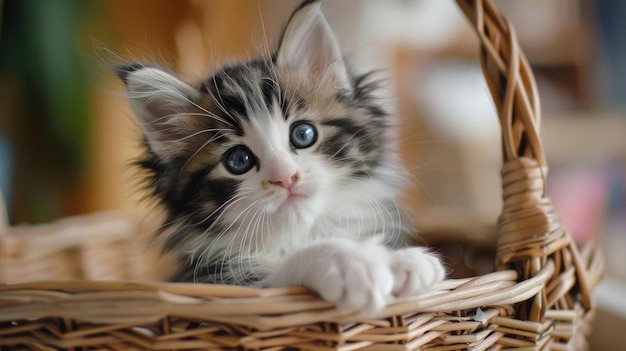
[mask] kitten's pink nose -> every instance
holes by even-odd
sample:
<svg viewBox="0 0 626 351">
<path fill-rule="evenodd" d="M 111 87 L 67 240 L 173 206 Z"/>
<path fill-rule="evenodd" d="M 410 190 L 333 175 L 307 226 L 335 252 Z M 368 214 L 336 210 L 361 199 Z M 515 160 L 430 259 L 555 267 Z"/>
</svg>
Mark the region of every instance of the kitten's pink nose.
<svg viewBox="0 0 626 351">
<path fill-rule="evenodd" d="M 276 179 L 268 182 L 271 184 L 287 189 L 291 189 L 292 186 L 299 180 L 299 176 L 298 172 L 296 172 L 289 177 L 289 176 L 281 177 L 279 177 Z"/>
</svg>

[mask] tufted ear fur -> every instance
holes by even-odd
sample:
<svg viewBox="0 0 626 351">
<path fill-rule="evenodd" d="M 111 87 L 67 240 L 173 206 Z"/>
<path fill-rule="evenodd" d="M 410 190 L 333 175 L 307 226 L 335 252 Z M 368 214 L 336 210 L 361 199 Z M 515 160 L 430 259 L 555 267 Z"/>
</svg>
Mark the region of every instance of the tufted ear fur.
<svg viewBox="0 0 626 351">
<path fill-rule="evenodd" d="M 127 87 L 130 104 L 139 120 L 139 124 L 151 150 L 166 160 L 177 153 L 177 149 L 183 148 L 183 143 L 176 143 L 187 135 L 188 130 L 192 130 L 190 114 L 199 110 L 196 103 L 201 95 L 200 91 L 176 77 L 160 69 L 139 64 L 127 64 L 116 67 L 117 74 Z"/>
<path fill-rule="evenodd" d="M 347 69 L 337 40 L 321 9 L 319 0 L 305 0 L 293 13 L 282 35 L 276 57 L 276 66 L 297 69 L 303 71 L 307 74 L 318 77 L 327 75 L 336 83 L 339 88 L 350 89 L 350 81 Z"/>
</svg>

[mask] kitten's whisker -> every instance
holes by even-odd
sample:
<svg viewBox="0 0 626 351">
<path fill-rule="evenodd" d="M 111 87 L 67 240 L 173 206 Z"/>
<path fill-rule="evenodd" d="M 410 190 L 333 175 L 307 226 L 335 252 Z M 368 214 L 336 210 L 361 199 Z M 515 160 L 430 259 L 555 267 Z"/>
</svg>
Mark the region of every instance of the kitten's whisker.
<svg viewBox="0 0 626 351">
<path fill-rule="evenodd" d="M 230 233 L 231 237 L 230 241 L 225 250 L 228 256 L 232 252 L 234 243 L 236 239 L 242 239 L 238 238 L 241 227 L 241 222 L 243 222 L 247 217 L 249 213 L 251 208 L 257 204 L 261 200 L 256 200 L 250 204 L 245 208 L 237 216 L 222 232 L 223 233 L 230 232 L 233 226 L 237 225 L 236 229 L 234 233 Z M 245 217 L 241 220 L 242 215 Z"/>
<path fill-rule="evenodd" d="M 197 236 L 200 241 L 197 245 L 194 245 L 195 249 L 186 250 L 186 253 L 193 258 L 199 249 L 204 247 L 197 260 L 198 263 L 203 262 L 202 257 L 211 257 L 210 253 L 218 242 L 220 242 L 222 237 L 228 230 L 223 231 L 215 237 L 211 239 L 208 235 L 219 223 L 221 217 L 227 209 L 243 199 L 246 195 L 245 193 L 236 195 L 227 201 L 198 223 L 188 225 L 192 226 L 196 226 L 208 220 L 218 212 L 220 212 L 218 216 L 205 231 Z"/>
<path fill-rule="evenodd" d="M 199 224 L 210 219 L 217 213 L 219 212 L 218 217 L 213 220 L 211 226 L 206 231 L 211 231 L 219 222 L 224 214 L 228 211 L 230 207 L 234 206 L 237 202 L 241 201 L 246 198 L 247 194 L 248 195 L 254 192 L 252 191 L 241 191 L 230 199 L 229 199 L 213 211 L 209 215 L 205 217 L 202 222 L 198 223 Z"/>
<path fill-rule="evenodd" d="M 217 244 L 221 242 L 221 238 L 225 236 L 228 232 L 234 223 L 227 227 L 214 237 L 209 245 L 205 247 L 205 248 L 199 256 L 196 267 L 194 272 L 198 271 L 200 262 L 205 262 L 205 264 L 209 265 L 216 255 L 211 254 L 214 250 Z M 221 211 L 220 214 L 208 229 L 205 231 L 203 236 L 205 240 L 209 239 L 206 234 L 210 233 L 216 224 L 219 223 L 219 220 L 223 214 L 228 208 L 236 203 L 246 196 L 249 192 L 247 193 L 239 194 L 234 197 L 220 206 L 220 208 L 224 207 L 224 211 Z M 225 252 L 224 257 L 220 266 L 220 272 L 223 272 L 226 256 L 227 250 L 223 248 L 219 248 L 216 250 Z M 207 218 L 213 216 L 219 209 L 212 212 Z M 202 259 L 202 257 L 206 257 L 206 259 Z M 219 275 L 223 277 L 222 273 Z M 221 257 L 218 254 L 217 257 Z"/>
<path fill-rule="evenodd" d="M 253 224 L 255 224 L 258 216 L 263 207 L 261 205 L 254 213 L 249 221 L 244 232 L 242 240 L 240 241 L 240 245 L 239 252 L 247 252 L 246 256 L 239 254 L 240 266 L 244 266 L 244 258 L 247 262 L 246 263 L 251 267 L 253 266 L 252 257 L 253 248 L 254 248 L 254 252 L 258 252 L 258 248 L 257 245 L 252 246 L 252 240 L 258 238 L 253 228 Z"/>
<path fill-rule="evenodd" d="M 265 227 L 266 229 L 264 233 L 266 234 L 266 236 L 264 236 L 263 240 L 265 240 L 267 235 L 267 238 L 268 240 L 269 238 L 269 243 L 270 247 L 273 247 L 273 237 L 270 224 L 271 224 L 270 218 L 270 214 L 267 212 L 265 212 Z M 270 205 L 266 205 L 267 208 Z"/>
<path fill-rule="evenodd" d="M 253 224 L 255 224 L 255 220 L 263 208 L 262 206 L 257 208 L 252 217 L 248 222 L 245 230 L 244 231 L 244 239 L 248 237 L 248 234 L 252 228 L 252 232 L 254 233 Z M 249 245 L 247 245 L 249 251 L 250 251 L 252 247 L 252 243 L 251 240 Z M 242 240 L 242 244 L 243 246 L 243 242 L 246 240 Z M 255 235 L 250 236 L 251 237 Z"/>
<path fill-rule="evenodd" d="M 267 213 L 266 211 L 268 205 L 267 203 L 258 209 L 260 214 L 258 218 L 255 222 L 252 230 L 255 242 L 254 248 L 255 247 L 257 252 L 261 252 L 265 251 L 264 242 L 264 238 L 263 234 L 260 229 Z M 259 246 L 259 238 L 261 243 Z"/>
</svg>

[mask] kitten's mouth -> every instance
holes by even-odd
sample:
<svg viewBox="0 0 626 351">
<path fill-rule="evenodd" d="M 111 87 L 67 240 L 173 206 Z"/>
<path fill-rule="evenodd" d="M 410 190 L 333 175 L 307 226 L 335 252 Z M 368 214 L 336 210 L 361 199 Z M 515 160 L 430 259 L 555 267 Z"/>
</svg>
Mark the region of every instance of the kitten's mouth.
<svg viewBox="0 0 626 351">
<path fill-rule="evenodd" d="M 295 193 L 291 192 L 288 192 L 287 195 L 284 200 L 280 206 L 281 208 L 293 206 L 303 201 L 306 197 L 300 194 Z"/>
</svg>

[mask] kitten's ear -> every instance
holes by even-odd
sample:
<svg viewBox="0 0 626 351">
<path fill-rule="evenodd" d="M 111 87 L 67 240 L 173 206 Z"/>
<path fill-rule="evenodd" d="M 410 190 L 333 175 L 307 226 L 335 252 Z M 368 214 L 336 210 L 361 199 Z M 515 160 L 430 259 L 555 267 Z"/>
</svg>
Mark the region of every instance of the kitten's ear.
<svg viewBox="0 0 626 351">
<path fill-rule="evenodd" d="M 138 119 L 143 133 L 146 137 L 150 148 L 155 152 L 165 158 L 174 155 L 178 148 L 182 148 L 183 144 L 174 142 L 182 137 L 188 126 L 189 120 L 187 113 L 197 110 L 195 107 L 201 92 L 174 76 L 160 69 L 135 63 L 116 66 L 116 72 L 127 88 L 129 101 Z"/>
<path fill-rule="evenodd" d="M 293 13 L 282 35 L 276 57 L 277 66 L 303 70 L 309 74 L 321 76 L 330 74 L 340 88 L 350 89 L 350 81 L 347 69 L 337 40 L 321 9 L 319 0 L 305 0 Z"/>
</svg>

